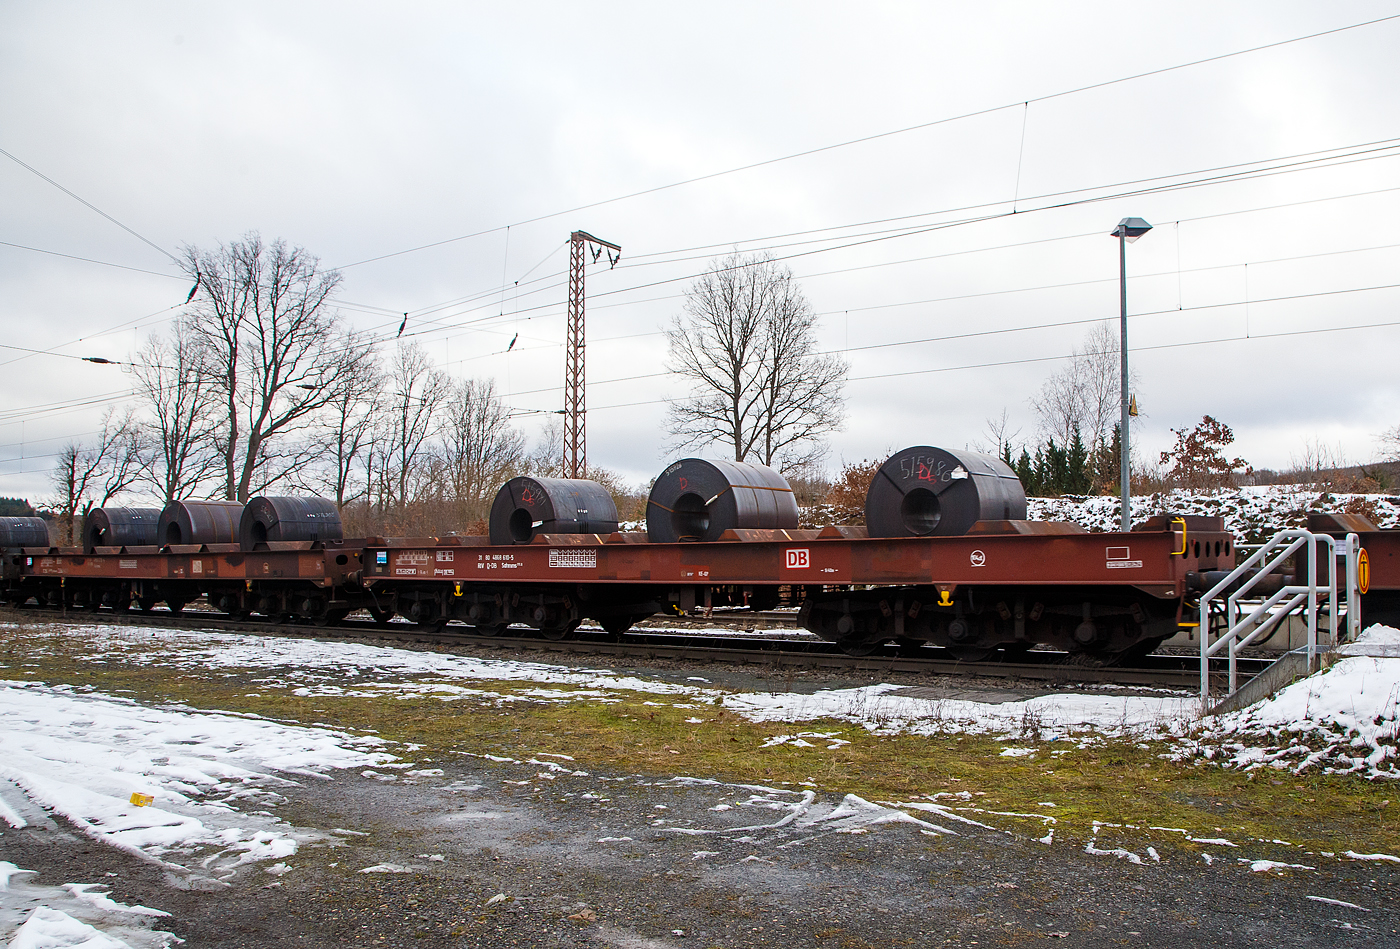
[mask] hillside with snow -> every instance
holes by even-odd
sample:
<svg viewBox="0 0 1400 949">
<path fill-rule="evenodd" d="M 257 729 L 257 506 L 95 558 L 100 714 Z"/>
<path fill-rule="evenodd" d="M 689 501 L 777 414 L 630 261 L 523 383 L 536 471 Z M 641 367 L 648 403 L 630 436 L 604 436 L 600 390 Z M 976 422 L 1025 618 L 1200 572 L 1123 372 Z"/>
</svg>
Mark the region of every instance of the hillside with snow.
<svg viewBox="0 0 1400 949">
<path fill-rule="evenodd" d="M 1275 485 L 1237 488 L 1215 492 L 1166 492 L 1132 498 L 1134 524 L 1157 514 L 1223 516 L 1226 528 L 1248 543 L 1260 543 L 1282 528 L 1305 527 L 1309 513 L 1344 511 L 1364 515 L 1381 528 L 1400 527 L 1400 496 L 1333 493 L 1305 485 Z M 1076 522 L 1092 532 L 1117 530 L 1119 515 L 1119 499 L 1111 496 L 1094 497 L 1028 498 L 1028 517 L 1033 520 L 1059 520 Z"/>
</svg>

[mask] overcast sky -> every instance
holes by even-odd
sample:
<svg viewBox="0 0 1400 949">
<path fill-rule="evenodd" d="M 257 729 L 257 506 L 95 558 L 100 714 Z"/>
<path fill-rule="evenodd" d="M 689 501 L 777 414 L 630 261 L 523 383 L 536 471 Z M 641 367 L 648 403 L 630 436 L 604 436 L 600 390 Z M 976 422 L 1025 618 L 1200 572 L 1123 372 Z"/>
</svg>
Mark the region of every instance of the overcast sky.
<svg viewBox="0 0 1400 949">
<path fill-rule="evenodd" d="M 727 250 L 768 250 L 792 267 L 820 319 L 820 345 L 849 359 L 847 427 L 830 440 L 830 468 L 916 443 L 959 448 L 987 441 L 986 420 L 1007 411 L 1019 442 L 1038 439 L 1031 399 L 1097 320 L 1118 321 L 1118 246 L 1108 233 L 1122 216 L 1142 216 L 1156 227 L 1128 250 L 1130 340 L 1145 457 L 1209 413 L 1235 428 L 1237 452 L 1258 467 L 1286 468 L 1317 444 L 1356 462 L 1376 457 L 1376 434 L 1399 423 L 1400 236 L 1388 221 L 1400 217 L 1400 19 L 1393 3 L 947 4 L 714 3 L 364 4 L 3 3 L 0 16 L 0 148 L 34 170 L 0 155 L 0 308 L 0 392 L 0 495 L 45 498 L 55 453 L 94 431 L 103 406 L 126 399 L 130 377 L 71 357 L 129 358 L 149 333 L 165 332 L 190 286 L 165 251 L 230 241 L 252 231 L 303 246 L 343 274 L 342 313 L 353 326 L 391 336 L 407 310 L 407 331 L 453 376 L 493 376 L 513 409 L 561 409 L 567 234 L 580 228 L 623 246 L 622 264 L 588 271 L 588 458 L 642 484 L 667 464 L 664 399 L 685 391 L 665 370 L 665 334 L 690 278 Z M 546 415 L 520 415 L 518 425 L 533 438 Z"/>
</svg>

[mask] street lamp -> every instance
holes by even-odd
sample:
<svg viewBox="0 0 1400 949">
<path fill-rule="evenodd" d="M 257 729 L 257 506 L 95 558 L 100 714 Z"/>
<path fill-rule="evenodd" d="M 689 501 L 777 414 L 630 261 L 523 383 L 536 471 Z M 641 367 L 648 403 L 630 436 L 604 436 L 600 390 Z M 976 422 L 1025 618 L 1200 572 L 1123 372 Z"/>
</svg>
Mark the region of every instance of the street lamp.
<svg viewBox="0 0 1400 949">
<path fill-rule="evenodd" d="M 1129 392 L 1127 326 L 1126 263 L 1126 243 L 1135 241 L 1153 227 L 1144 220 L 1137 217 L 1126 217 L 1120 221 L 1111 234 L 1120 240 L 1120 290 L 1121 312 L 1120 361 L 1121 402 L 1120 425 L 1120 473 L 1121 529 L 1125 533 L 1131 530 L 1129 423 L 1130 398 Z"/>
</svg>

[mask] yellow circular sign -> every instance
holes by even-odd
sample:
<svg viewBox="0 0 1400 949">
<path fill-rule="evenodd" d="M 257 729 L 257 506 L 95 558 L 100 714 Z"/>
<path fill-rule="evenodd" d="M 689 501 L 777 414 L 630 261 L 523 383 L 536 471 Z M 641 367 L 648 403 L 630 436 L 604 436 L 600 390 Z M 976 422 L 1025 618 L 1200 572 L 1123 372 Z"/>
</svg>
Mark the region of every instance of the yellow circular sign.
<svg viewBox="0 0 1400 949">
<path fill-rule="evenodd" d="M 1365 594 L 1369 591 L 1370 575 L 1370 566 L 1368 553 L 1363 547 L 1358 551 L 1357 564 L 1357 580 L 1358 590 L 1361 594 Z"/>
</svg>

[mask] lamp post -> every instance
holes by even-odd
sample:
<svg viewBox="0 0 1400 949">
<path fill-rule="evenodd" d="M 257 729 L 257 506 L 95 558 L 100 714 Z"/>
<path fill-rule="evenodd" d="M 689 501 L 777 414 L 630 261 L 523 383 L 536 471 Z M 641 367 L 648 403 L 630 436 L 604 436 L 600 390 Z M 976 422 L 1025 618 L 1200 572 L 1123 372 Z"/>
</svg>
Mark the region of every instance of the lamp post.
<svg viewBox="0 0 1400 949">
<path fill-rule="evenodd" d="M 1131 530 L 1130 471 L 1129 410 L 1130 406 L 1128 364 L 1126 273 L 1126 243 L 1135 241 L 1153 227 L 1143 219 L 1135 217 L 1126 217 L 1120 221 L 1111 234 L 1120 240 L 1120 299 L 1121 303 L 1120 366 L 1121 401 L 1120 426 L 1120 473 L 1121 529 L 1125 533 Z"/>
</svg>

